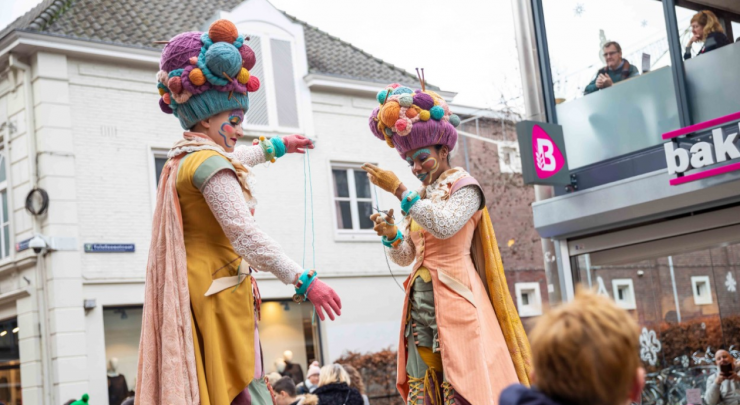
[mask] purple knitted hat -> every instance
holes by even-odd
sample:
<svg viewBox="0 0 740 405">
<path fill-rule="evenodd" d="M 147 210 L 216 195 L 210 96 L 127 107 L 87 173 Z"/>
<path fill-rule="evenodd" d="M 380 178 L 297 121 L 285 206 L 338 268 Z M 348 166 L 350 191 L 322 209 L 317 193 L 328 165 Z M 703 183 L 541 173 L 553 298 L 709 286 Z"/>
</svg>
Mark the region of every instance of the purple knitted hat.
<svg viewBox="0 0 740 405">
<path fill-rule="evenodd" d="M 254 52 L 245 42 L 248 38 L 238 34 L 236 26 L 228 20 L 218 20 L 211 24 L 208 32 L 188 32 L 177 35 L 169 41 L 162 52 L 160 70 L 157 75 L 157 86 L 160 94 L 159 105 L 162 111 L 176 116 L 184 129 L 192 128 L 197 122 L 223 111 L 238 109 L 247 111 L 249 105 L 248 92 L 258 91 L 260 84 L 259 79 L 248 71 L 255 66 L 256 60 Z"/>
<path fill-rule="evenodd" d="M 376 97 L 380 105 L 374 109 L 369 119 L 369 126 L 374 135 L 378 138 L 385 141 L 391 148 L 396 148 L 401 157 L 405 159 L 405 153 L 411 150 L 436 145 L 446 145 L 451 152 L 456 144 L 458 136 L 456 128 L 460 123 L 460 118 L 456 115 L 450 113 L 449 108 L 445 100 L 435 92 L 431 91 L 413 90 L 395 83 L 380 91 Z"/>
</svg>

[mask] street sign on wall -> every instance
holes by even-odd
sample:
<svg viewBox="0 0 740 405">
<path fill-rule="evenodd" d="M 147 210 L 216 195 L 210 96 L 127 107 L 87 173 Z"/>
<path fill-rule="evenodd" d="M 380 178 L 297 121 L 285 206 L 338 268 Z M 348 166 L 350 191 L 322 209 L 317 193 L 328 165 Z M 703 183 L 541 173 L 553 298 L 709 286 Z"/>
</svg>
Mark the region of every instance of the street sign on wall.
<svg viewBox="0 0 740 405">
<path fill-rule="evenodd" d="M 570 173 L 568 167 L 562 126 L 534 121 L 520 121 L 516 126 L 522 164 L 523 179 L 525 184 L 553 185 L 571 185 Z"/>
</svg>

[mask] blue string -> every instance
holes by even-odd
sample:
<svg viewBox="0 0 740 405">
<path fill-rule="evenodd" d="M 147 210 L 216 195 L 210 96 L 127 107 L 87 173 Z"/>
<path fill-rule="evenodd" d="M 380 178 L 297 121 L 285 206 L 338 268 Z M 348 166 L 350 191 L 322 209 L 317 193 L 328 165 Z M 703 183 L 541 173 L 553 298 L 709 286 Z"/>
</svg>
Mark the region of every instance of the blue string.
<svg viewBox="0 0 740 405">
<path fill-rule="evenodd" d="M 387 251 L 381 242 L 381 249 L 382 249 L 389 272 L 393 280 L 404 293 L 405 295 L 405 290 L 398 281 L 392 271 L 388 257 Z M 380 207 L 378 193 L 378 187 L 373 184 L 372 188 L 374 192 L 376 205 L 378 208 Z M 396 224 L 397 227 L 401 224 Z"/>
<path fill-rule="evenodd" d="M 312 268 L 314 269 L 316 268 L 315 259 L 315 231 L 314 210 L 312 180 L 310 165 L 309 149 L 307 147 L 305 150 L 305 154 L 308 167 L 308 178 L 310 194 L 311 204 L 311 219 L 312 241 Z"/>
</svg>

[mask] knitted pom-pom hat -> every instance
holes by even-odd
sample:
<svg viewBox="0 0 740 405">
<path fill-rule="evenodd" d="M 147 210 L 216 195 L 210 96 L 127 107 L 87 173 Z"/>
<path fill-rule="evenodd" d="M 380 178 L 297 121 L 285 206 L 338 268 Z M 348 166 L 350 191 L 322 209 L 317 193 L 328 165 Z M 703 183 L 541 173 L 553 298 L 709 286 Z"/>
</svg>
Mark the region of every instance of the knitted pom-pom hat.
<svg viewBox="0 0 740 405">
<path fill-rule="evenodd" d="M 228 20 L 218 20 L 211 25 L 207 33 L 188 32 L 177 35 L 168 42 L 162 52 L 160 70 L 157 75 L 157 85 L 160 96 L 159 105 L 162 111 L 176 116 L 184 129 L 190 129 L 200 121 L 224 111 L 240 109 L 246 112 L 249 104 L 247 92 L 253 92 L 259 90 L 259 79 L 248 72 L 256 63 L 254 51 L 243 42 L 249 39 L 239 35 L 236 26 Z"/>
<path fill-rule="evenodd" d="M 451 152 L 456 144 L 458 136 L 456 128 L 460 123 L 460 118 L 456 115 L 450 113 L 447 103 L 441 96 L 431 90 L 415 90 L 395 83 L 388 86 L 377 94 L 377 99 L 380 105 L 374 109 L 369 119 L 369 127 L 375 136 L 397 150 L 401 157 L 405 159 L 405 153 L 411 150 L 436 145 L 446 145 Z"/>
</svg>

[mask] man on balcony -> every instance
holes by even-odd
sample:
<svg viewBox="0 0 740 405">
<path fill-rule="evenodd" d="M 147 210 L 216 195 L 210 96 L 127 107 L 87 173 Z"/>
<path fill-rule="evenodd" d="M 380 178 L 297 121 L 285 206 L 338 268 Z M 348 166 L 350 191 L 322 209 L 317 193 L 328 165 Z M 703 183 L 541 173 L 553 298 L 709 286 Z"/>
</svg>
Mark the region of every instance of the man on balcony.
<svg viewBox="0 0 740 405">
<path fill-rule="evenodd" d="M 639 75 L 638 69 L 634 66 L 630 64 L 627 60 L 622 58 L 622 52 L 621 47 L 616 41 L 610 41 L 605 43 L 603 49 L 604 51 L 603 55 L 606 60 L 607 66 L 602 68 L 598 71 L 596 76 L 585 89 L 585 94 L 589 94 L 612 86 L 613 84 Z"/>
</svg>

